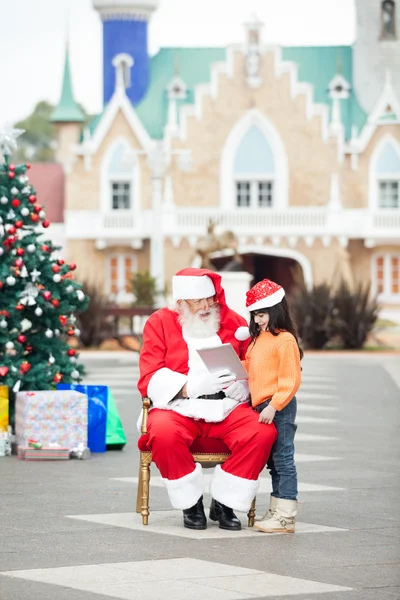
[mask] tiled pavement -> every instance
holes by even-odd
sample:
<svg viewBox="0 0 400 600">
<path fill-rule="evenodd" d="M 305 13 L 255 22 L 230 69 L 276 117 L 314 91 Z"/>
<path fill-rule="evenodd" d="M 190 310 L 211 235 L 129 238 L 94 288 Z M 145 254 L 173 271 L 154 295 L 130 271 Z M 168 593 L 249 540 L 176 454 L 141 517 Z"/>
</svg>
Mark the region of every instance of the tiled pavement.
<svg viewBox="0 0 400 600">
<path fill-rule="evenodd" d="M 138 461 L 135 423 L 140 402 L 135 388 L 137 369 L 133 353 L 109 357 L 87 357 L 88 383 L 109 384 L 114 392 L 128 437 L 128 444 L 123 451 L 93 456 L 91 460 L 54 463 L 23 463 L 14 458 L 0 460 L 0 600 L 50 600 L 171 599 L 244 600 L 252 598 L 330 600 L 400 600 L 400 526 L 398 517 L 400 440 L 400 356 L 377 355 L 309 356 L 303 362 L 303 385 L 299 395 L 298 433 L 296 442 L 299 477 L 299 511 L 297 532 L 293 535 L 268 535 L 245 529 L 238 533 L 221 531 L 213 522 L 205 532 L 186 531 L 181 525 L 181 512 L 171 510 L 156 468 L 152 468 L 151 511 L 148 527 L 143 527 L 134 510 Z M 269 478 L 265 472 L 257 499 L 259 513 L 263 513 L 267 505 L 270 487 Z"/>
</svg>

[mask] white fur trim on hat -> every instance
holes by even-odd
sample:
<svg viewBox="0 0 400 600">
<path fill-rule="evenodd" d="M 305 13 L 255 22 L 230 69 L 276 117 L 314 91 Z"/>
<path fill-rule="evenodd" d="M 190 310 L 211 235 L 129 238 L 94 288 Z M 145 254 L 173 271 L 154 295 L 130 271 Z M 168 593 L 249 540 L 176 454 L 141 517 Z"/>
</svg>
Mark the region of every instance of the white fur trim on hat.
<svg viewBox="0 0 400 600">
<path fill-rule="evenodd" d="M 176 300 L 199 299 L 208 298 L 215 295 L 216 291 L 212 279 L 206 275 L 198 276 L 191 276 L 177 275 L 172 277 L 172 291 L 173 299 Z"/>
<path fill-rule="evenodd" d="M 275 292 L 267 297 L 260 300 L 247 307 L 248 310 L 251 311 L 260 310 L 264 308 L 269 308 L 281 302 L 285 295 L 285 292 L 283 288 L 281 288 Z"/>
<path fill-rule="evenodd" d="M 243 341 L 247 340 L 250 336 L 249 328 L 244 326 L 241 326 L 236 330 L 234 336 L 237 340 L 242 341 Z"/>
<path fill-rule="evenodd" d="M 210 486 L 210 493 L 213 498 L 219 502 L 235 510 L 246 512 L 250 509 L 251 504 L 257 492 L 259 485 L 259 480 L 251 480 L 239 477 L 227 472 L 220 466 L 220 465 L 216 465 Z"/>
</svg>

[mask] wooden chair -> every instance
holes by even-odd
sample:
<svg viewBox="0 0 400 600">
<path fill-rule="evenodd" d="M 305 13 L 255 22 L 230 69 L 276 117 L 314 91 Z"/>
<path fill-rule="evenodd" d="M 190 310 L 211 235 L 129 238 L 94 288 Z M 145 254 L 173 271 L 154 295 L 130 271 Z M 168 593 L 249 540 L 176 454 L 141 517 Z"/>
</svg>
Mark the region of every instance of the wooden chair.
<svg viewBox="0 0 400 600">
<path fill-rule="evenodd" d="M 138 445 L 140 452 L 140 459 L 138 485 L 137 496 L 136 512 L 142 514 L 142 521 L 143 525 L 148 525 L 149 511 L 149 495 L 150 473 L 150 466 L 152 462 L 152 454 L 147 448 L 147 422 L 148 414 L 151 403 L 150 398 L 144 397 L 142 401 L 143 407 L 143 415 L 141 429 L 141 437 L 139 440 Z M 211 468 L 218 464 L 222 464 L 229 458 L 230 454 L 227 447 L 226 451 L 218 453 L 212 452 L 208 453 L 204 452 L 192 452 L 194 461 L 200 463 L 203 468 Z M 254 526 L 255 514 L 256 498 L 255 497 L 248 513 L 248 527 Z M 203 439 L 205 448 L 207 444 L 206 439 Z M 223 446 L 222 441 L 219 446 Z"/>
</svg>

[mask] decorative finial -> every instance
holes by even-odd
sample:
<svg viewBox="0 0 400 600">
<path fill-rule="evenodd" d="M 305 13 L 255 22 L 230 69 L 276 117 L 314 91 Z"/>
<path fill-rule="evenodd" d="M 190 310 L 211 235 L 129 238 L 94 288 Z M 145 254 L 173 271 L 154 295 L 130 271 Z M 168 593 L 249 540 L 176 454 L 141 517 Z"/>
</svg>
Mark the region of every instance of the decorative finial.
<svg viewBox="0 0 400 600">
<path fill-rule="evenodd" d="M 2 153 L 5 157 L 7 163 L 7 157 L 13 153 L 11 152 L 17 148 L 17 144 L 16 139 L 26 131 L 22 129 L 15 128 L 10 124 L 5 124 L 0 130 L 0 146 Z"/>
</svg>

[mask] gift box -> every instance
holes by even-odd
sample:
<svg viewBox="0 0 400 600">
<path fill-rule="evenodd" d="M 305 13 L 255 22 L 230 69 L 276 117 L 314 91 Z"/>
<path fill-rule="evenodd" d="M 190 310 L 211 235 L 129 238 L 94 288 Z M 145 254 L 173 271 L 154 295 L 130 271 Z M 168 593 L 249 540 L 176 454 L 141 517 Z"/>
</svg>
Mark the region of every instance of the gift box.
<svg viewBox="0 0 400 600">
<path fill-rule="evenodd" d="M 87 447 L 88 405 L 88 398 L 85 394 L 72 390 L 61 390 L 49 391 L 31 391 L 18 392 L 16 396 L 15 429 L 17 445 L 27 447 L 29 439 L 34 439 L 41 443 L 43 447 L 51 447 L 55 445 L 70 449 L 77 447 L 80 443 Z"/>
<path fill-rule="evenodd" d="M 32 461 L 63 460 L 69 460 L 69 448 L 60 448 L 44 447 L 40 449 L 36 449 L 31 447 L 19 446 L 18 449 L 18 458 L 22 460 Z"/>
<path fill-rule="evenodd" d="M 57 384 L 57 390 L 74 390 L 86 394 L 88 398 L 88 441 L 87 445 L 91 452 L 106 452 L 106 435 L 107 421 L 108 399 L 108 386 L 103 386 L 76 384 Z"/>
<path fill-rule="evenodd" d="M 9 392 L 7 386 L 0 386 L 0 432 L 2 431 L 7 432 L 9 423 Z"/>
</svg>

